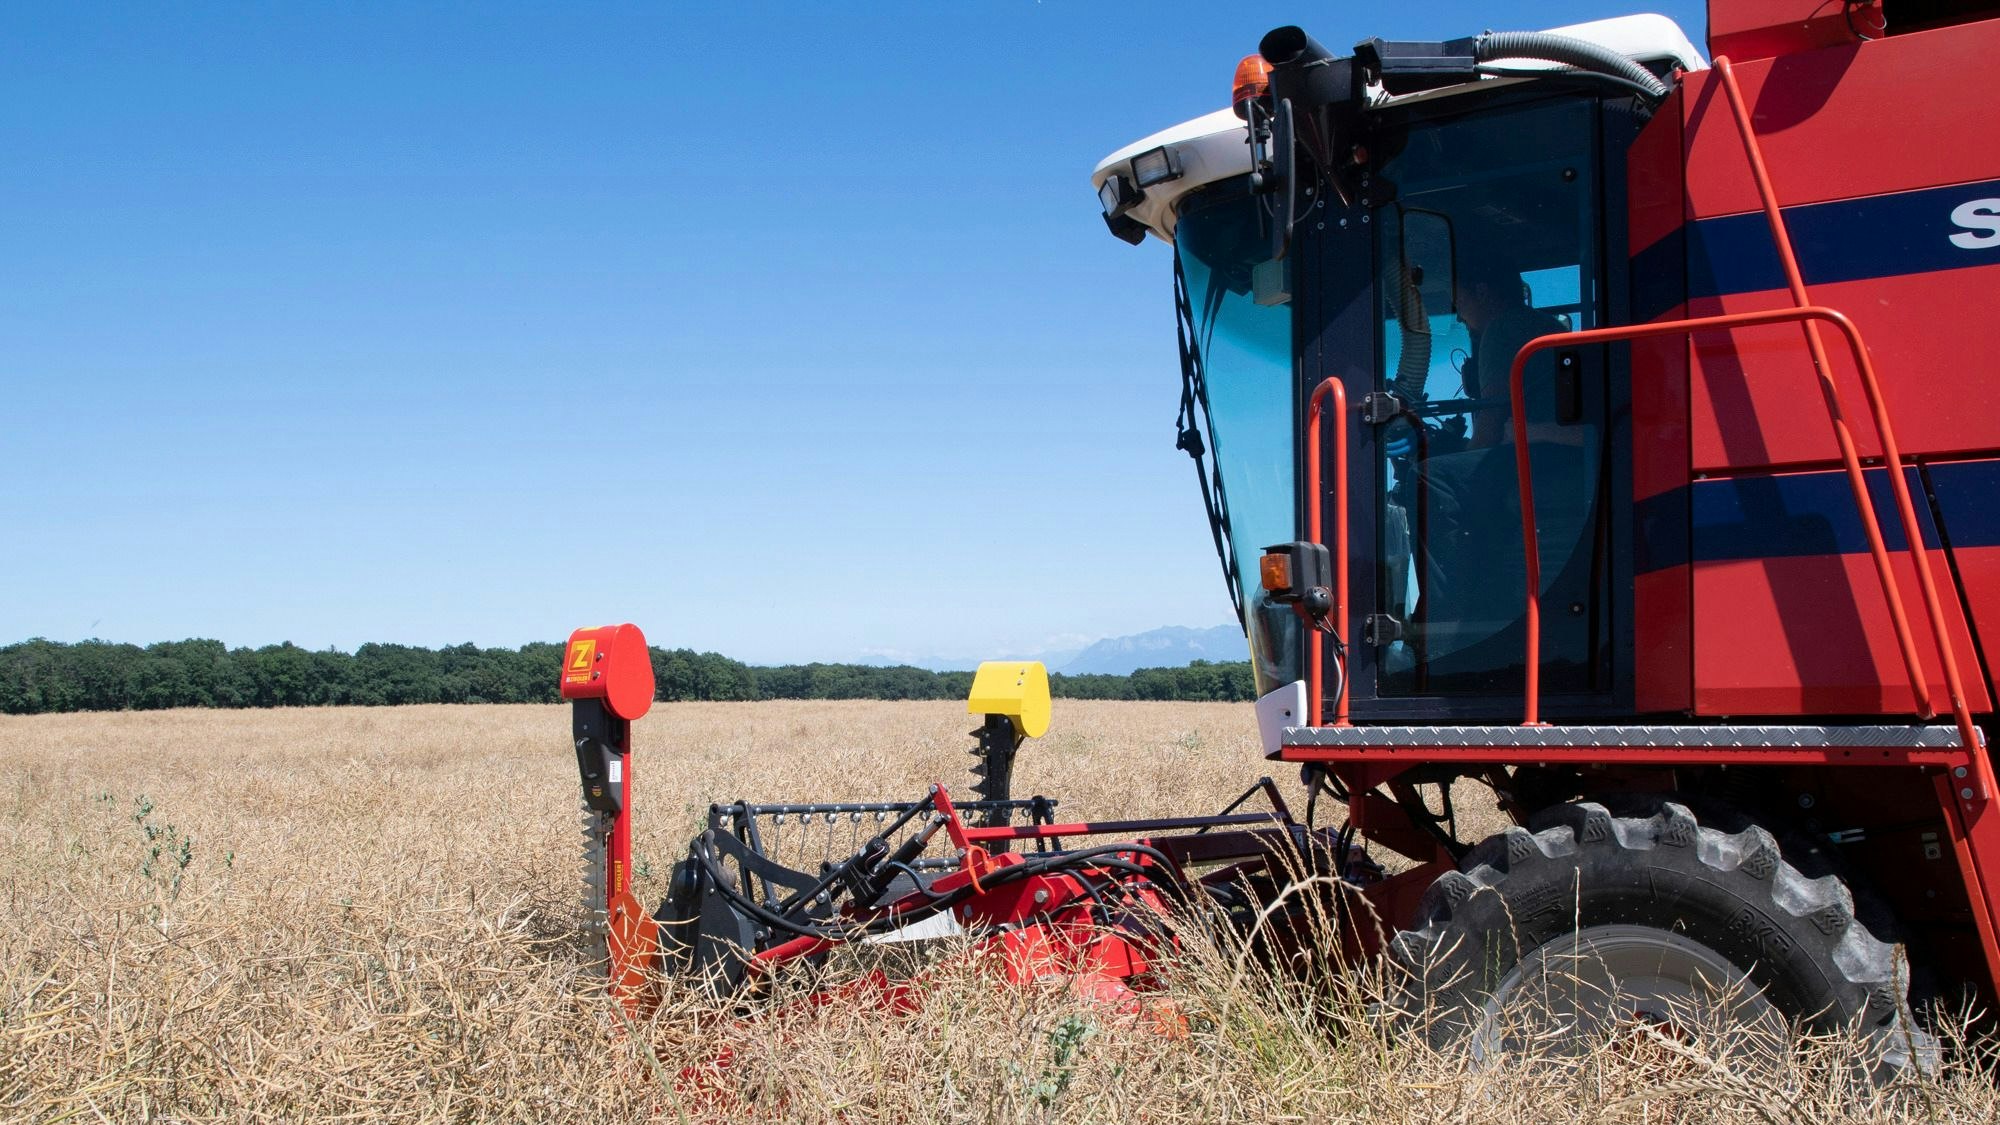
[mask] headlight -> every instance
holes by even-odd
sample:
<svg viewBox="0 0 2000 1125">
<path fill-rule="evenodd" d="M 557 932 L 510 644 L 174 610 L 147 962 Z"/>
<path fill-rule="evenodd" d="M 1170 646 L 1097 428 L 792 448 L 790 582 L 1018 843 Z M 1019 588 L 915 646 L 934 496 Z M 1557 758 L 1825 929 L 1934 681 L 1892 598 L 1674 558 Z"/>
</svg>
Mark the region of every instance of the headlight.
<svg viewBox="0 0 2000 1125">
<path fill-rule="evenodd" d="M 1163 146 L 1138 155 L 1131 161 L 1134 178 L 1141 189 L 1179 178 L 1182 173 L 1172 149 Z"/>
<path fill-rule="evenodd" d="M 1116 216 L 1138 203 L 1142 195 L 1141 191 L 1122 175 L 1113 174 L 1108 176 L 1098 190 L 1102 210 L 1107 217 Z"/>
</svg>

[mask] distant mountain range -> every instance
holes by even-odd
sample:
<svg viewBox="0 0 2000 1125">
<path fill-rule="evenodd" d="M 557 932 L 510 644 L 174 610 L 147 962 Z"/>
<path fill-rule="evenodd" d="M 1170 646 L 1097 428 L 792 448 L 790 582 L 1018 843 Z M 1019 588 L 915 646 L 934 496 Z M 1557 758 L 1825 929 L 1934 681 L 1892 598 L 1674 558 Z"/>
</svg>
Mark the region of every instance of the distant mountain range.
<svg viewBox="0 0 2000 1125">
<path fill-rule="evenodd" d="M 1128 674 L 1138 668 L 1183 666 L 1197 660 L 1232 662 L 1247 660 L 1248 656 L 1244 635 L 1236 626 L 1220 625 L 1209 628 L 1167 626 L 1128 636 L 1099 640 L 1059 665 L 1052 665 L 1052 670 L 1067 674 Z"/>
<path fill-rule="evenodd" d="M 1086 644 L 1083 638 L 1053 638 L 1046 648 L 1027 651 L 1002 651 L 979 657 L 880 649 L 864 651 L 851 660 L 868 665 L 912 665 L 935 671 L 960 671 L 973 669 L 982 659 L 1038 660 L 1054 672 L 1070 674 L 1101 674 L 1124 675 L 1143 667 L 1178 667 L 1199 659 L 1216 662 L 1239 662 L 1247 659 L 1247 648 L 1242 632 L 1236 626 L 1221 625 L 1210 628 L 1169 626 L 1127 636 L 1100 639 Z"/>
</svg>

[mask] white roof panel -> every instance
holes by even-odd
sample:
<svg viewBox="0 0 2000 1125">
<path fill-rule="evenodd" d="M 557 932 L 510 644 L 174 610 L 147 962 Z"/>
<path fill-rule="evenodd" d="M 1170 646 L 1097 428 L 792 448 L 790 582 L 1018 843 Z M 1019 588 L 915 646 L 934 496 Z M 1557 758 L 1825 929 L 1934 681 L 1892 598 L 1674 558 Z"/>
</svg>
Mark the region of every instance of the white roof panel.
<svg viewBox="0 0 2000 1125">
<path fill-rule="evenodd" d="M 1092 189 L 1099 189 L 1110 174 L 1129 171 L 1130 158 L 1156 148 L 1171 147 L 1183 174 L 1178 179 L 1147 189 L 1141 199 L 1127 214 L 1164 240 L 1171 241 L 1180 201 L 1199 187 L 1251 171 L 1245 123 L 1227 108 L 1167 128 L 1120 148 L 1100 161 L 1091 175 Z M 1707 68 L 1706 60 L 1673 20 L 1658 14 L 1640 14 L 1547 29 L 1548 33 L 1564 35 L 1596 43 L 1642 63 L 1667 62 L 1689 71 Z M 1510 69 L 1558 69 L 1558 64 L 1519 59 L 1508 63 Z M 1471 84 L 1412 96 L 1429 98 L 1464 92 Z"/>
</svg>

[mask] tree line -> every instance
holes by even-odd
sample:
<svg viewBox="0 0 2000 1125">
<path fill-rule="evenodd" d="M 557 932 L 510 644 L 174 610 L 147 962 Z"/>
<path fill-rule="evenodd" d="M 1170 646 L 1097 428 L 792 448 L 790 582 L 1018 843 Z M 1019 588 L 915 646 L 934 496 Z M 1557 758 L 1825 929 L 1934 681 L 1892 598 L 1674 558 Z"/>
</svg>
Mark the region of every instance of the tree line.
<svg viewBox="0 0 2000 1125">
<path fill-rule="evenodd" d="M 436 703 L 549 703 L 558 701 L 557 681 L 564 645 L 538 642 L 511 649 L 456 645 L 436 649 L 392 644 L 365 644 L 355 651 L 305 649 L 290 644 L 229 648 L 218 640 L 194 639 L 141 646 L 91 640 L 71 644 L 36 639 L 0 648 L 0 713 L 19 714 L 82 711 Z M 713 652 L 653 647 L 651 657 L 660 701 L 746 701 L 772 699 L 962 700 L 970 687 L 972 672 L 824 663 L 754 667 Z M 1255 695 L 1249 664 L 1197 661 L 1185 667 L 1140 669 L 1129 675 L 1051 675 L 1051 694 L 1069 699 L 1250 701 Z"/>
</svg>

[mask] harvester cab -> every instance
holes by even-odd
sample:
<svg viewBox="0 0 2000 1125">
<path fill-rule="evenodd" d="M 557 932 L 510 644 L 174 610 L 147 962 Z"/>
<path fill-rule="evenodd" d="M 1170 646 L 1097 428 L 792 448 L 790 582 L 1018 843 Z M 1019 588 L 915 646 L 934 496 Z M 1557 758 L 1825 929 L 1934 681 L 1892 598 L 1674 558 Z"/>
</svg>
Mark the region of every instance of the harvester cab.
<svg viewBox="0 0 2000 1125">
<path fill-rule="evenodd" d="M 1035 665 L 986 665 L 973 681 L 977 800 L 957 803 L 942 783 L 912 801 L 714 806 L 653 919 L 627 897 L 619 826 L 631 811 L 629 709 L 611 688 L 602 725 L 576 705 L 585 804 L 609 874 L 601 884 L 613 985 L 633 1004 L 661 969 L 695 974 L 737 995 L 847 944 L 956 930 L 1009 981 L 1064 976 L 1089 995 L 1124 1004 L 1155 985 L 1185 923 L 1239 936 L 1272 966 L 1312 971 L 1374 957 L 1415 1029 L 1489 1053 L 1526 1043 L 1585 1043 L 1641 1025 L 1858 1032 L 1876 1074 L 1932 1056 L 1925 1001 L 2000 1000 L 2000 816 L 1989 744 L 1994 694 L 1985 652 L 2000 641 L 2000 432 L 1989 370 L 2000 349 L 2000 129 L 1965 87 L 2000 48 L 1991 0 L 1711 0 L 1708 59 L 1658 15 L 1428 43 L 1367 39 L 1340 54 L 1297 27 L 1275 29 L 1230 73 L 1229 107 L 1120 148 L 1091 177 L 1105 223 L 1123 241 L 1169 243 L 1181 358 L 1179 447 L 1192 456 L 1225 582 L 1247 634 L 1265 757 L 1299 773 L 1309 796 L 1300 820 L 1267 778 L 1214 816 L 1060 822 L 1054 800 L 1012 796 L 1012 756 L 1048 722 L 1046 679 Z M 1479 838 L 1460 823 L 1459 805 L 1480 794 L 1510 826 Z M 922 1002 L 920 986 L 873 991 L 890 1008 Z M 784 853 L 811 831 L 816 866 Z"/>
<path fill-rule="evenodd" d="M 1522 566 L 1512 448 L 1506 439 L 1508 362 L 1530 338 L 1609 324 L 1627 314 L 1624 239 L 1606 226 L 1624 212 L 1625 155 L 1669 91 L 1667 76 L 1705 63 L 1670 20 L 1643 15 L 1526 35 L 1489 35 L 1442 43 L 1365 42 L 1339 58 L 1298 27 L 1274 30 L 1236 72 L 1233 107 L 1148 137 L 1108 157 L 1093 176 L 1112 232 L 1131 241 L 1154 235 L 1173 243 L 1183 373 L 1181 446 L 1194 455 L 1225 579 L 1248 635 L 1260 691 L 1316 686 L 1369 718 L 1515 717 L 1523 684 Z M 1543 357 L 1529 372 L 1530 443 L 1550 615 L 1542 643 L 1548 691 L 1574 713 L 1614 711 L 1632 623 L 1631 588 L 1617 583 L 1615 492 L 1628 405 L 1614 393 L 1609 349 L 1573 347 Z M 1306 399 L 1327 378 L 1337 378 L 1351 411 L 1338 420 L 1352 448 L 1346 469 L 1356 515 L 1335 561 L 1359 564 L 1362 577 L 1340 604 L 1357 636 L 1304 612 L 1313 596 L 1334 602 L 1331 579 L 1310 582 L 1298 556 L 1337 543 L 1302 535 L 1308 504 L 1337 498 L 1307 494 Z M 1322 648 L 1323 684 L 1307 684 L 1308 648 Z"/>
</svg>

